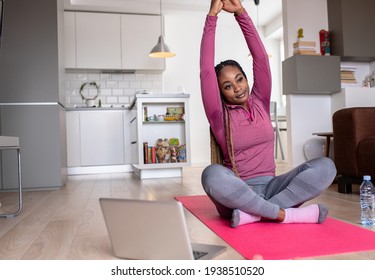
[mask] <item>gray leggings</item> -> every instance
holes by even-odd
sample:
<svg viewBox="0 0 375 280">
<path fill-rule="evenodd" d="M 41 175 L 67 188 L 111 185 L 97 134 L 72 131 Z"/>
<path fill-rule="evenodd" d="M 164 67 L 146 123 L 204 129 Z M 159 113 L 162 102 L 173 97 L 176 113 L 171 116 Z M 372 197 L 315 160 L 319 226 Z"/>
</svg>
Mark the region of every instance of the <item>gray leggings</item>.
<svg viewBox="0 0 375 280">
<path fill-rule="evenodd" d="M 254 178 L 244 181 L 236 176 L 232 171 L 222 165 L 214 164 L 205 168 L 201 178 L 203 187 L 207 194 L 215 205 L 221 217 L 227 219 L 231 218 L 233 209 L 238 209 L 244 212 L 272 220 L 276 219 L 280 208 L 288 208 L 298 206 L 316 197 L 329 187 L 336 175 L 336 169 L 332 160 L 326 157 L 311 160 L 304 163 L 286 173 L 276 177 L 270 176 L 266 176 Z"/>
</svg>

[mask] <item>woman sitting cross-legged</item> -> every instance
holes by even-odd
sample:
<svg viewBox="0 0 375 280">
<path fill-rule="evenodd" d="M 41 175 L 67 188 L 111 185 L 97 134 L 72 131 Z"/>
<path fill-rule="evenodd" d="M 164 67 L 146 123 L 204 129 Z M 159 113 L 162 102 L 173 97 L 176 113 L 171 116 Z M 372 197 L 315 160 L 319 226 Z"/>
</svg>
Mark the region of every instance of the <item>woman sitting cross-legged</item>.
<svg viewBox="0 0 375 280">
<path fill-rule="evenodd" d="M 212 0 L 209 12 L 206 19 L 201 44 L 200 73 L 202 100 L 209 123 L 213 133 L 223 155 L 223 164 L 213 164 L 205 168 L 202 175 L 202 184 L 207 194 L 215 205 L 221 217 L 231 220 L 232 227 L 259 221 L 263 219 L 284 223 L 322 223 L 326 218 L 328 210 L 324 205 L 314 204 L 298 207 L 304 203 L 320 195 L 332 182 L 336 174 L 335 164 L 327 157 L 314 159 L 306 162 L 286 173 L 275 177 L 274 142 L 274 130 L 271 123 L 270 114 L 271 76 L 268 56 L 251 19 L 239 0 Z M 214 59 L 216 24 L 218 20 L 218 14 L 224 10 L 233 14 L 241 29 L 248 47 L 253 59 L 253 83 L 251 89 L 246 75 L 241 67 L 236 61 L 230 60 L 224 61 L 215 66 Z"/>
</svg>

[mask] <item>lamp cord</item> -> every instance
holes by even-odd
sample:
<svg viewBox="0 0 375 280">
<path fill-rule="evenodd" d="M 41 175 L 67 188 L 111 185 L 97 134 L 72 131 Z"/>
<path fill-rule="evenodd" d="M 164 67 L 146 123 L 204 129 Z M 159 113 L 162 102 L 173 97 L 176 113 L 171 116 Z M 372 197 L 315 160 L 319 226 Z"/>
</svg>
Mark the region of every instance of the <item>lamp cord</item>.
<svg viewBox="0 0 375 280">
<path fill-rule="evenodd" d="M 160 0 L 160 20 L 161 32 L 161 36 L 164 36 L 163 31 L 163 24 L 162 9 L 162 0 Z"/>
</svg>

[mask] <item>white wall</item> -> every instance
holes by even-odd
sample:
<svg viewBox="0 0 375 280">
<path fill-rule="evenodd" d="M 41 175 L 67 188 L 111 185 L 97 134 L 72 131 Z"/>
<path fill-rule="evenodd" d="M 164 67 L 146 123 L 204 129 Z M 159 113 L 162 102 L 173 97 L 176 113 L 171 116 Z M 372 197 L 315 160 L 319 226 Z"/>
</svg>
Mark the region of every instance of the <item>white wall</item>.
<svg viewBox="0 0 375 280">
<path fill-rule="evenodd" d="M 183 12 L 165 15 L 165 40 L 173 52 L 178 54 L 174 57 L 166 60 L 166 70 L 163 74 L 164 88 L 164 93 L 176 93 L 179 86 L 183 86 L 190 97 L 191 146 L 192 166 L 207 165 L 210 157 L 209 150 L 209 128 L 202 104 L 200 91 L 199 68 L 199 59 L 200 41 L 205 17 L 205 13 L 199 12 Z"/>
<path fill-rule="evenodd" d="M 304 148 L 305 142 L 314 137 L 311 133 L 318 132 L 331 131 L 331 104 L 329 95 L 305 95 L 291 94 L 287 96 L 286 112 L 288 123 L 287 139 L 288 143 L 288 165 L 295 166 L 305 161 Z M 310 41 L 315 41 L 317 44 L 316 51 L 320 52 L 319 47 L 319 31 L 322 29 L 328 30 L 327 0 L 316 0 L 312 1 L 306 0 L 282 0 L 283 14 L 284 40 L 284 45 L 285 59 L 293 55 L 293 43 L 297 41 L 297 32 L 299 28 L 303 28 L 304 32 L 304 36 L 303 40 Z"/>
<path fill-rule="evenodd" d="M 304 148 L 304 144 L 310 139 L 315 137 L 311 133 L 318 132 L 325 132 L 332 131 L 332 108 L 336 106 L 333 102 L 331 95 L 317 95 L 289 94 L 287 98 L 288 140 L 288 162 L 291 166 L 295 166 L 305 161 Z M 304 40 L 311 41 L 315 41 L 317 45 L 316 51 L 319 52 L 319 31 L 322 29 L 328 30 L 328 17 L 327 0 L 282 0 L 283 8 L 283 18 L 285 49 L 285 57 L 287 58 L 293 55 L 293 44 L 297 39 L 297 30 L 302 27 L 304 31 Z M 355 73 L 358 85 L 360 86 L 365 76 L 375 70 L 374 63 L 368 63 L 342 62 L 341 65 L 348 65 L 358 67 Z"/>
<path fill-rule="evenodd" d="M 315 41 L 317 44 L 316 51 L 320 51 L 318 47 L 319 45 L 319 31 L 322 29 L 328 30 L 328 21 L 327 0 L 282 0 L 283 18 L 284 33 L 285 59 L 293 55 L 293 44 L 297 39 L 297 32 L 299 28 L 303 28 L 304 32 L 303 31 L 304 36 L 303 40 L 310 41 Z"/>
<path fill-rule="evenodd" d="M 165 93 L 176 93 L 178 87 L 182 85 L 186 89 L 186 93 L 190 94 L 191 126 L 192 166 L 208 165 L 210 161 L 209 130 L 209 126 L 203 109 L 201 98 L 199 74 L 199 66 L 200 44 L 204 24 L 207 12 L 189 12 L 173 11 L 173 13 L 169 13 L 164 14 L 165 20 L 165 41 L 177 56 L 166 60 L 166 70 L 163 75 L 164 89 Z M 237 23 L 231 14 L 221 13 L 218 20 L 216 43 L 216 63 L 226 59 L 233 59 L 240 63 L 248 77 L 250 85 L 252 84 L 252 61 L 248 57 L 249 52 L 242 34 Z M 275 39 L 264 42 L 267 50 L 272 56 L 270 59 L 271 70 L 273 74 L 273 91 L 272 95 L 274 100 L 278 100 L 280 93 L 280 66 L 281 62 L 279 52 L 279 41 Z M 206 7 L 208 12 L 209 5 Z"/>
<path fill-rule="evenodd" d="M 375 61 L 374 61 L 370 63 L 370 72 L 371 72 L 375 71 Z"/>
</svg>

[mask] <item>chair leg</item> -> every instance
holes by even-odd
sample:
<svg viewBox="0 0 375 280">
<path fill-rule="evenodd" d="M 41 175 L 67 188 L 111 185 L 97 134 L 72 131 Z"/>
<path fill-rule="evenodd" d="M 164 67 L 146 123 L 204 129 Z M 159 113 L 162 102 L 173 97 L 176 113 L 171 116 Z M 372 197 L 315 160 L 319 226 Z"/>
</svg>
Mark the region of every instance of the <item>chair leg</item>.
<svg viewBox="0 0 375 280">
<path fill-rule="evenodd" d="M 18 209 L 16 212 L 7 214 L 0 214 L 0 218 L 12 218 L 16 216 L 21 212 L 23 204 L 22 191 L 21 172 L 21 163 L 20 154 L 20 150 L 18 147 L 17 151 L 18 169 L 18 188 L 19 202 Z"/>
<path fill-rule="evenodd" d="M 337 178 L 338 182 L 338 192 L 340 193 L 344 193 L 344 194 L 348 193 L 349 190 L 349 188 L 351 193 L 351 184 L 348 184 L 347 180 L 341 176 Z"/>
<path fill-rule="evenodd" d="M 281 140 L 280 132 L 277 126 L 275 130 L 276 132 L 276 150 L 277 152 L 277 148 L 278 144 L 280 146 L 280 150 L 283 161 L 285 159 Z"/>
<path fill-rule="evenodd" d="M 281 154 L 283 161 L 285 158 L 283 148 L 281 139 L 280 134 L 279 132 L 279 137 L 278 137 L 280 148 Z"/>
<path fill-rule="evenodd" d="M 340 176 L 337 177 L 338 187 L 338 192 L 341 193 L 349 194 L 352 193 L 352 184 L 359 185 L 362 183 L 362 178 L 356 177 L 345 177 L 340 175 Z"/>
<path fill-rule="evenodd" d="M 19 192 L 19 206 L 18 210 L 15 214 L 15 216 L 19 214 L 21 212 L 23 205 L 22 189 L 21 168 L 21 162 L 20 153 L 20 149 L 17 149 L 18 167 L 18 174 Z"/>
<path fill-rule="evenodd" d="M 276 128 L 274 129 L 275 131 L 275 155 L 274 155 L 276 159 L 278 156 L 278 134 Z"/>
</svg>

